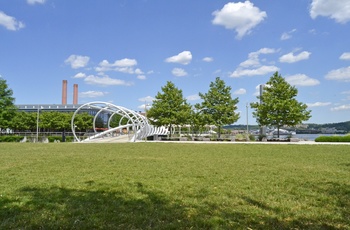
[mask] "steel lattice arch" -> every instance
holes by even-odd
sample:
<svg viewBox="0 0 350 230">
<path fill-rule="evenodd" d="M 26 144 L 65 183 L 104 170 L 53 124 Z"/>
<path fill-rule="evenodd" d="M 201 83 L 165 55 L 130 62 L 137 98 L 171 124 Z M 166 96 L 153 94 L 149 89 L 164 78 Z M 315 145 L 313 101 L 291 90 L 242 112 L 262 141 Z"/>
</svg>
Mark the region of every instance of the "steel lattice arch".
<svg viewBox="0 0 350 230">
<path fill-rule="evenodd" d="M 130 142 L 134 142 L 138 140 L 141 140 L 149 136 L 160 135 L 165 135 L 168 133 L 168 129 L 164 127 L 156 127 L 150 124 L 148 119 L 143 115 L 134 111 L 121 106 L 118 106 L 107 102 L 95 101 L 96 102 L 91 102 L 81 105 L 74 113 L 71 122 L 71 126 L 72 132 L 76 142 L 87 142 L 93 140 L 102 140 L 102 137 L 111 136 L 115 135 L 117 133 L 122 136 L 123 130 L 127 130 L 128 140 Z M 93 110 L 95 114 L 93 120 L 93 127 L 94 135 L 88 137 L 82 140 L 77 137 L 75 130 L 75 118 L 78 113 L 83 110 L 90 110 L 89 111 Z M 96 121 L 98 117 L 103 114 L 108 114 L 107 130 L 101 132 L 97 132 L 96 127 Z M 117 127 L 110 127 L 113 116 L 118 115 L 122 116 Z"/>
</svg>

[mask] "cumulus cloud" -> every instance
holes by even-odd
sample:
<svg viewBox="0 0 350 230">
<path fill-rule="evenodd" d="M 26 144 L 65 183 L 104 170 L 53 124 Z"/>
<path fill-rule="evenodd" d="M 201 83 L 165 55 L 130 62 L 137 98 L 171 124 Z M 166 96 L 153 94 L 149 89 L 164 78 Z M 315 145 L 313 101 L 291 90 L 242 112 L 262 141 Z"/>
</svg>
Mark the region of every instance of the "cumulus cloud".
<svg viewBox="0 0 350 230">
<path fill-rule="evenodd" d="M 138 74 L 137 79 L 142 80 L 146 80 L 146 76 L 144 75 L 139 75 Z"/>
<path fill-rule="evenodd" d="M 145 96 L 147 97 L 139 98 L 138 101 L 147 102 L 152 102 L 156 99 L 154 97 L 150 96 Z"/>
<path fill-rule="evenodd" d="M 214 59 L 211 57 L 206 57 L 202 59 L 204 62 L 212 62 Z"/>
<path fill-rule="evenodd" d="M 264 75 L 268 73 L 274 72 L 279 70 L 279 68 L 275 66 L 269 65 L 262 65 L 260 61 L 260 55 L 263 54 L 272 54 L 277 52 L 277 50 L 276 49 L 268 48 L 261 48 L 260 50 L 253 52 L 252 52 L 248 54 L 248 59 L 240 63 L 238 68 L 232 73 L 231 73 L 230 77 L 235 77 L 235 78 L 243 76 L 247 76 Z"/>
<path fill-rule="evenodd" d="M 246 90 L 242 88 L 239 89 L 233 92 L 233 95 L 242 95 L 246 94 Z"/>
<path fill-rule="evenodd" d="M 291 38 L 292 37 L 292 33 L 296 32 L 296 29 L 293 29 L 293 30 L 286 32 L 285 32 L 282 34 L 280 39 L 283 40 L 287 40 Z"/>
<path fill-rule="evenodd" d="M 175 68 L 172 70 L 172 74 L 177 77 L 187 76 L 188 75 L 186 71 L 184 69 L 180 68 Z"/>
<path fill-rule="evenodd" d="M 83 92 L 79 93 L 79 97 L 84 98 L 91 98 L 102 97 L 106 95 L 107 93 L 108 95 L 108 92 L 94 91 L 85 91 L 87 92 Z"/>
<path fill-rule="evenodd" d="M 298 74 L 294 75 L 286 77 L 286 80 L 289 84 L 297 86 L 314 86 L 320 84 L 320 81 L 316 79 L 311 78 L 304 74 Z"/>
<path fill-rule="evenodd" d="M 125 73 L 133 74 L 135 73 L 134 66 L 138 65 L 137 64 L 137 60 L 133 59 L 123 58 L 125 59 L 117 60 L 113 63 L 109 63 L 109 61 L 105 60 L 99 63 L 98 67 L 97 67 L 94 69 L 98 72 L 115 71 Z M 135 74 L 140 74 L 142 71 L 139 69 L 137 69 L 137 73 Z"/>
<path fill-rule="evenodd" d="M 290 63 L 294 63 L 303 60 L 308 60 L 311 54 L 312 53 L 305 51 L 302 52 L 296 55 L 295 56 L 293 52 L 291 52 L 280 57 L 279 60 L 281 62 Z"/>
<path fill-rule="evenodd" d="M 165 62 L 172 63 L 177 63 L 185 65 L 189 64 L 192 60 L 192 55 L 190 51 L 184 51 L 180 53 L 179 54 L 165 59 Z"/>
<path fill-rule="evenodd" d="M 350 104 L 345 104 L 347 105 L 343 105 L 331 108 L 331 111 L 339 111 L 350 110 Z"/>
<path fill-rule="evenodd" d="M 99 63 L 98 67 L 95 67 L 95 71 L 100 72 L 114 71 L 129 74 L 135 74 L 140 75 L 144 74 L 142 70 L 138 68 L 135 69 L 136 64 L 137 66 L 137 61 L 134 59 L 125 58 L 123 59 L 117 60 L 113 63 L 109 63 L 109 61 L 105 60 Z"/>
<path fill-rule="evenodd" d="M 255 52 L 252 52 L 248 54 L 248 59 L 245 61 L 241 63 L 240 62 L 240 67 L 246 68 L 249 67 L 254 67 L 261 66 L 260 59 L 259 61 L 259 56 L 262 54 L 272 54 L 278 51 L 276 49 L 268 48 L 261 48 L 261 49 Z"/>
<path fill-rule="evenodd" d="M 7 29 L 12 31 L 16 31 L 21 29 L 25 27 L 25 26 L 23 22 L 19 21 L 15 18 L 4 13 L 5 12 L 0 11 L 0 26 L 4 26 Z"/>
<path fill-rule="evenodd" d="M 110 78 L 109 76 L 101 76 L 101 77 L 93 75 L 88 75 L 84 80 L 87 84 L 103 86 L 121 85 L 128 86 L 132 85 L 132 83 L 131 82 L 127 82 L 123 80 Z"/>
<path fill-rule="evenodd" d="M 185 98 L 189 101 L 193 101 L 200 100 L 201 99 L 199 95 L 197 94 L 193 94 L 195 95 L 190 95 Z"/>
<path fill-rule="evenodd" d="M 87 66 L 88 63 L 90 59 L 88 56 L 72 55 L 70 55 L 65 61 L 65 63 L 71 66 L 71 68 L 76 69 L 81 68 Z"/>
<path fill-rule="evenodd" d="M 343 24 L 347 23 L 350 19 L 350 0 L 332 0 L 334 1 L 328 0 L 312 0 L 312 1 L 310 9 L 310 15 L 312 19 L 316 19 L 319 16 L 330 17 L 328 18 L 334 19 L 337 23 L 341 23 Z"/>
<path fill-rule="evenodd" d="M 350 81 L 350 66 L 348 67 L 346 67 L 330 71 L 325 77 L 326 79 L 330 80 L 334 80 L 348 82 Z"/>
<path fill-rule="evenodd" d="M 255 5 L 249 1 L 241 2 L 236 3 L 232 2 L 227 3 L 221 10 L 217 10 L 213 12 L 214 18 L 211 22 L 215 25 L 219 25 L 223 26 L 227 29 L 234 29 L 237 33 L 236 39 L 240 39 L 244 36 L 251 33 L 252 29 L 264 20 L 267 16 L 266 12 L 262 11 L 257 7 L 253 6 Z"/>
<path fill-rule="evenodd" d="M 253 69 L 238 69 L 233 72 L 230 76 L 231 77 L 236 78 L 244 76 L 250 76 L 265 75 L 269 73 L 275 72 L 280 70 L 279 69 L 279 68 L 275 66 L 263 66 Z"/>
<path fill-rule="evenodd" d="M 38 4 L 43 4 L 47 1 L 45 0 L 27 0 L 27 3 L 31 5 Z"/>
<path fill-rule="evenodd" d="M 85 78 L 86 76 L 86 74 L 81 72 L 77 73 L 74 77 L 73 75 L 73 78 Z"/>
<path fill-rule="evenodd" d="M 314 103 L 308 103 L 306 104 L 309 108 L 314 107 L 322 107 L 326 106 L 331 105 L 331 102 L 316 102 Z"/>
<path fill-rule="evenodd" d="M 350 52 L 346 52 L 342 54 L 339 58 L 341 60 L 350 60 Z"/>
</svg>

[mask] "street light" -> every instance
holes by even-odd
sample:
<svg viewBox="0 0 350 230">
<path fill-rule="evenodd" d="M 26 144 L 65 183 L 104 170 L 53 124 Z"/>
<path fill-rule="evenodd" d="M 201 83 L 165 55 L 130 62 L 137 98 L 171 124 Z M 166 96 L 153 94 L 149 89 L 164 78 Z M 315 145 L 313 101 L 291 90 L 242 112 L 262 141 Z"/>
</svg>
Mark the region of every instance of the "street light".
<svg viewBox="0 0 350 230">
<path fill-rule="evenodd" d="M 246 103 L 246 117 L 247 131 L 247 135 L 249 135 L 249 131 L 248 118 L 248 103 Z"/>
<path fill-rule="evenodd" d="M 38 142 L 39 132 L 39 106 L 38 104 L 37 111 L 37 125 L 36 129 L 37 127 L 36 134 L 36 142 Z"/>
</svg>

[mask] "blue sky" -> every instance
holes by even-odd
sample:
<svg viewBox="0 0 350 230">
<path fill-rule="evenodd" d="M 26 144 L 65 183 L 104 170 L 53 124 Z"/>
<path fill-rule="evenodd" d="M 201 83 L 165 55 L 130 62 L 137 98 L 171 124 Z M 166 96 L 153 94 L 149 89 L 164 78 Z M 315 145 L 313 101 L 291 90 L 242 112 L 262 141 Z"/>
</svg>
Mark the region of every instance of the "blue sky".
<svg viewBox="0 0 350 230">
<path fill-rule="evenodd" d="M 350 121 L 350 0 L 258 0 L 246 1 L 160 0 L 0 0 L 0 76 L 5 79 L 14 93 L 16 104 L 61 104 L 62 80 L 68 80 L 68 103 L 72 103 L 73 84 L 79 84 L 79 104 L 95 101 L 106 101 L 138 111 L 143 111 L 146 103 L 150 105 L 155 96 L 168 81 L 172 81 L 182 92 L 190 104 L 200 103 L 198 92 L 208 92 L 210 82 L 219 77 L 232 87 L 233 97 L 239 97 L 238 109 L 242 116 L 236 124 L 245 124 L 247 115 L 246 110 L 247 103 L 256 101 L 257 87 L 267 81 L 276 70 L 291 84 L 299 89 L 297 100 L 307 104 L 312 111 L 312 118 L 306 123 L 328 123 Z M 249 124 L 256 124 L 249 108 L 248 113 Z"/>
</svg>

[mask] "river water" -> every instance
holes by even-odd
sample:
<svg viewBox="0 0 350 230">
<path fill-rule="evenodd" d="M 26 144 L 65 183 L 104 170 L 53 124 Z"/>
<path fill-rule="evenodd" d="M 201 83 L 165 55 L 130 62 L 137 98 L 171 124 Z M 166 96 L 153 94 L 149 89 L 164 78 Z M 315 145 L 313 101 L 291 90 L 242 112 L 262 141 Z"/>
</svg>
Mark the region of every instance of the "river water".
<svg viewBox="0 0 350 230">
<path fill-rule="evenodd" d="M 296 138 L 304 140 L 313 141 L 318 137 L 321 136 L 345 136 L 342 134 L 296 134 L 291 136 L 294 138 Z M 280 134 L 280 138 L 286 138 L 289 136 L 281 135 Z"/>
</svg>

